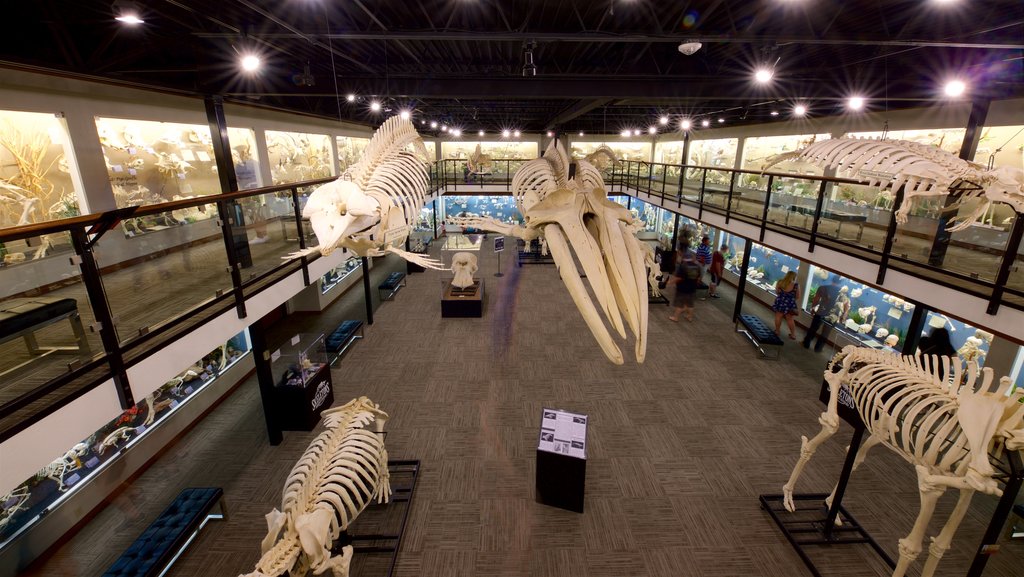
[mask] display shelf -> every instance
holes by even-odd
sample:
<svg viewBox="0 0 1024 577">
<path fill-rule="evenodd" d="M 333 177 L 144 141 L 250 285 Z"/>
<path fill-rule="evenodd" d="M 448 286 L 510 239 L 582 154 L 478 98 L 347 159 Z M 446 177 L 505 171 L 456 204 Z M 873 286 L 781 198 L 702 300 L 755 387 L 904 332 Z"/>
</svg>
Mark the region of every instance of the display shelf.
<svg viewBox="0 0 1024 577">
<path fill-rule="evenodd" d="M 361 259 L 355 257 L 351 257 L 341 265 L 327 272 L 320 280 L 320 290 L 321 294 L 326 294 L 336 287 L 352 275 L 357 273 L 361 268 Z"/>
<path fill-rule="evenodd" d="M 334 167 L 331 157 L 331 139 L 328 135 L 277 131 L 265 131 L 273 185 L 331 177 Z"/>
<path fill-rule="evenodd" d="M 833 324 L 836 330 L 857 344 L 874 348 L 889 348 L 893 350 L 902 350 L 914 309 L 914 304 L 900 297 L 889 294 L 849 278 L 839 275 L 840 295 L 833 310 L 826 315 L 826 319 Z M 836 274 L 811 265 L 809 285 L 806 289 L 803 308 L 810 313 L 810 305 L 819 287 L 830 282 L 831 275 Z"/>
<path fill-rule="evenodd" d="M 349 258 L 314 281 L 308 286 L 288 301 L 289 310 L 293 312 L 319 312 L 324 310 L 359 282 L 363 274 L 362 258 L 351 256 Z M 373 259 L 369 259 L 371 270 L 373 267 Z"/>
</svg>

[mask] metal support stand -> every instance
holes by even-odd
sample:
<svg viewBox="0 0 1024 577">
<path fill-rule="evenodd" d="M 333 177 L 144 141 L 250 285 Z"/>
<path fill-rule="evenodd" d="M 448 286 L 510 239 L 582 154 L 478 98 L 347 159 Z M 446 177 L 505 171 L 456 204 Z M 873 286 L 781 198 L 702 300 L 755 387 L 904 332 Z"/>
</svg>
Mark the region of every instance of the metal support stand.
<svg viewBox="0 0 1024 577">
<path fill-rule="evenodd" d="M 501 252 L 497 252 L 497 266 L 498 272 L 495 273 L 494 276 L 499 278 L 504 276 L 503 272 L 502 274 L 501 263 L 500 258 Z"/>
<path fill-rule="evenodd" d="M 742 313 L 742 306 L 745 295 L 747 280 L 747 274 L 749 266 L 750 254 L 753 242 L 749 239 L 744 239 L 744 251 L 739 278 L 737 285 L 736 299 L 733 316 L 733 323 L 737 321 Z"/>
<path fill-rule="evenodd" d="M 391 557 L 386 575 L 390 577 L 393 575 L 402 540 L 411 508 L 411 503 L 417 482 L 420 465 L 420 460 L 388 460 L 388 471 L 393 484 L 397 479 L 410 479 L 400 486 L 392 488 L 392 494 L 388 504 L 369 506 L 364 514 L 371 513 L 375 510 L 391 507 L 403 502 L 405 506 L 397 533 L 351 534 L 347 531 L 342 534 L 332 548 L 332 553 L 339 553 L 344 546 L 351 545 L 356 556 L 377 553 L 390 553 Z"/>
<path fill-rule="evenodd" d="M 1000 547 L 998 542 L 1014 506 L 1014 502 L 1024 483 L 1024 466 L 1020 452 L 1012 451 L 1008 453 L 1010 470 L 1003 488 L 1003 495 L 998 502 L 966 577 L 981 577 L 990 556 L 998 552 Z"/>
<path fill-rule="evenodd" d="M 815 577 L 822 577 L 806 549 L 811 546 L 827 546 L 858 544 L 867 544 L 891 567 L 895 568 L 896 563 L 847 511 L 841 504 L 864 432 L 863 426 L 855 427 L 854 432 L 831 507 L 826 510 L 821 505 L 828 494 L 809 494 L 793 495 L 796 511 L 791 513 L 784 508 L 784 495 L 761 495 L 759 499 L 762 509 L 766 510 L 808 568 Z M 836 519 L 843 521 L 841 526 L 835 526 Z"/>
</svg>

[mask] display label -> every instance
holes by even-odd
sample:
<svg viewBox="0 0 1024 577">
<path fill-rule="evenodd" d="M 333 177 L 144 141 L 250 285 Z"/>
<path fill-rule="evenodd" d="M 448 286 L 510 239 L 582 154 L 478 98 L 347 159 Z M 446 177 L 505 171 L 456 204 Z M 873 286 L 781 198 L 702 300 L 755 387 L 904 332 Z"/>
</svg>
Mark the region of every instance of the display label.
<svg viewBox="0 0 1024 577">
<path fill-rule="evenodd" d="M 191 386 L 184 388 L 184 393 L 186 394 L 190 394 L 193 392 L 193 388 Z"/>
<path fill-rule="evenodd" d="M 98 457 L 93 456 L 92 458 L 85 462 L 84 466 L 89 469 L 96 467 L 100 462 Z"/>
<path fill-rule="evenodd" d="M 846 384 L 842 384 L 838 396 L 837 410 L 839 417 L 854 427 L 863 427 L 863 422 L 855 404 L 854 399 Z M 827 405 L 829 399 L 830 387 L 827 381 L 823 379 L 819 395 L 819 400 Z"/>
<path fill-rule="evenodd" d="M 505 237 L 499 236 L 494 239 L 494 252 L 498 253 L 504 250 L 505 241 Z"/>
<path fill-rule="evenodd" d="M 124 171 L 123 167 L 120 165 L 113 165 L 112 167 L 111 165 L 111 170 L 116 173 L 119 173 Z"/>
<path fill-rule="evenodd" d="M 137 427 L 135 431 L 137 436 L 140 435 L 145 432 L 145 431 L 147 427 L 145 425 L 141 425 Z"/>
<path fill-rule="evenodd" d="M 72 486 L 81 480 L 81 476 L 78 473 L 74 473 L 68 477 L 64 481 L 64 486 Z"/>
<path fill-rule="evenodd" d="M 177 400 L 172 400 L 169 406 L 170 409 L 173 409 L 177 407 L 179 403 L 178 402 Z"/>
<path fill-rule="evenodd" d="M 390 229 L 384 232 L 384 243 L 389 244 L 397 240 L 401 240 L 405 236 L 407 236 L 410 230 L 409 226 L 403 224 Z"/>
<path fill-rule="evenodd" d="M 188 149 L 181 150 L 181 156 L 183 160 L 191 162 L 197 160 L 192 150 Z"/>
<path fill-rule="evenodd" d="M 196 151 L 196 155 L 200 161 L 205 162 L 209 162 L 212 160 L 208 153 L 204 150 Z"/>
<path fill-rule="evenodd" d="M 133 156 L 137 154 L 137 152 L 136 148 L 132 147 L 129 147 L 127 150 L 128 154 Z"/>
<path fill-rule="evenodd" d="M 291 338 L 291 345 L 297 345 L 300 341 L 301 340 L 299 335 L 296 335 Z"/>
<path fill-rule="evenodd" d="M 585 415 L 563 411 L 555 409 L 543 408 L 542 413 L 541 429 L 538 449 L 543 451 L 561 454 L 576 458 L 586 459 L 586 430 L 588 417 Z"/>
<path fill-rule="evenodd" d="M 316 411 L 321 406 L 331 393 L 331 384 L 327 380 L 323 380 L 319 384 L 311 404 L 312 411 Z"/>
<path fill-rule="evenodd" d="M 276 362 L 281 356 L 281 351 L 278 349 L 271 354 L 271 362 Z"/>
</svg>

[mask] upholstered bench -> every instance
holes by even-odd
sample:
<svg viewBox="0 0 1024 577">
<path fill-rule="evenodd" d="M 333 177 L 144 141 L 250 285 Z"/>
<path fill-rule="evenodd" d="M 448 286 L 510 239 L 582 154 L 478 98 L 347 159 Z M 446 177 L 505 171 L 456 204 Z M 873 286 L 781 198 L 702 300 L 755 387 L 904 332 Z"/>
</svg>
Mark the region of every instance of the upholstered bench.
<svg viewBox="0 0 1024 577">
<path fill-rule="evenodd" d="M 357 320 L 347 320 L 339 324 L 337 328 L 326 337 L 326 349 L 329 354 L 332 355 L 331 364 L 335 362 L 355 340 L 363 338 L 363 332 L 364 322 Z"/>
<path fill-rule="evenodd" d="M 219 488 L 189 488 L 182 491 L 164 512 L 141 534 L 105 573 L 102 577 L 155 577 L 162 574 L 177 558 L 210 518 L 223 519 L 227 516 L 223 501 L 223 491 Z M 216 509 L 218 513 L 210 513 Z"/>
<path fill-rule="evenodd" d="M 401 272 L 393 272 L 378 286 L 381 301 L 391 300 L 398 291 L 404 286 L 406 286 L 406 274 Z"/>
<path fill-rule="evenodd" d="M 0 303 L 0 344 L 19 337 L 23 338 L 30 353 L 36 355 L 57 351 L 74 351 L 83 354 L 89 353 L 89 347 L 78 311 L 76 300 L 68 298 L 44 297 L 11 298 Z M 78 347 L 39 347 L 34 334 L 35 331 L 65 319 L 69 319 Z"/>
<path fill-rule="evenodd" d="M 784 343 L 775 333 L 773 329 L 758 317 L 754 315 L 744 314 L 739 316 L 736 323 L 736 331 L 746 335 L 749 340 L 753 343 L 762 356 L 767 358 L 778 359 L 781 355 L 781 348 Z M 765 349 L 766 346 L 776 347 L 775 355 L 770 355 Z"/>
</svg>

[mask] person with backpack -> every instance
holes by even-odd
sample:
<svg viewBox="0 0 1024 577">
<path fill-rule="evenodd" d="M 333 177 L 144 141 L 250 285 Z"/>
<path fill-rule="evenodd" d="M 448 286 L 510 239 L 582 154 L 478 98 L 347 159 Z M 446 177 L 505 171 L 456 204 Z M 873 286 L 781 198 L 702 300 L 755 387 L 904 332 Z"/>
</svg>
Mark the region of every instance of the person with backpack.
<svg viewBox="0 0 1024 577">
<path fill-rule="evenodd" d="M 685 315 L 687 320 L 691 322 L 694 320 L 694 302 L 701 273 L 701 268 L 693 251 L 686 247 L 681 247 L 682 253 L 674 275 L 670 283 L 676 285 L 676 293 L 673 301 L 674 313 L 668 318 L 674 322 L 678 322 L 680 315 Z"/>
</svg>

